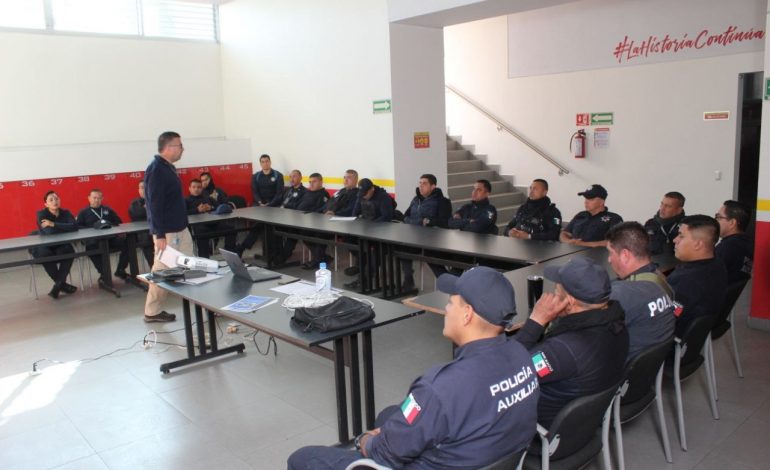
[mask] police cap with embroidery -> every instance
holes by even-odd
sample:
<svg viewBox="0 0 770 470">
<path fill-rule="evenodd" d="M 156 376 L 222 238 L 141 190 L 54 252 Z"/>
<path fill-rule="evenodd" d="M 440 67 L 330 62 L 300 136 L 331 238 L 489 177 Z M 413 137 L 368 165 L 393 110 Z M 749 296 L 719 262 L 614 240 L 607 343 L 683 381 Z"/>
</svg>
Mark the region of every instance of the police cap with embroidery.
<svg viewBox="0 0 770 470">
<path fill-rule="evenodd" d="M 374 186 L 372 181 L 368 178 L 364 178 L 359 181 L 358 186 L 362 192 L 362 193 L 366 193 L 367 192 Z"/>
<path fill-rule="evenodd" d="M 605 199 L 607 198 L 608 194 L 605 188 L 598 184 L 592 184 L 590 188 L 588 188 L 584 191 L 578 193 L 578 196 L 582 196 L 588 199 L 598 198 Z"/>
<path fill-rule="evenodd" d="M 576 299 L 589 304 L 600 304 L 608 301 L 611 290 L 609 276 L 605 268 L 597 264 L 589 258 L 578 256 L 562 266 L 547 266 L 544 271 L 544 276 L 553 282 L 560 283 L 566 292 Z"/>
<path fill-rule="evenodd" d="M 443 274 L 438 278 L 437 286 L 440 291 L 453 295 L 460 295 L 469 304 L 473 307 L 474 311 L 491 324 L 508 327 L 516 312 L 516 307 L 514 289 L 508 280 L 501 274 L 495 270 L 488 267 L 476 267 L 464 272 L 460 277 L 449 274 Z"/>
</svg>

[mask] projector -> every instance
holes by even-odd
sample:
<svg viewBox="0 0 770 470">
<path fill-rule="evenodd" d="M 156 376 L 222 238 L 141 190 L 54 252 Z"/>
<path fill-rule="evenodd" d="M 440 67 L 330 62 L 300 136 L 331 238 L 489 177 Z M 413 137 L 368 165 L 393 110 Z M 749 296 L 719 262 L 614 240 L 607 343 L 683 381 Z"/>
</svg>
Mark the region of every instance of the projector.
<svg viewBox="0 0 770 470">
<path fill-rule="evenodd" d="M 177 266 L 184 267 L 193 270 L 200 270 L 211 273 L 217 272 L 219 266 L 217 261 L 204 258 L 187 256 L 179 256 L 177 259 Z"/>
</svg>

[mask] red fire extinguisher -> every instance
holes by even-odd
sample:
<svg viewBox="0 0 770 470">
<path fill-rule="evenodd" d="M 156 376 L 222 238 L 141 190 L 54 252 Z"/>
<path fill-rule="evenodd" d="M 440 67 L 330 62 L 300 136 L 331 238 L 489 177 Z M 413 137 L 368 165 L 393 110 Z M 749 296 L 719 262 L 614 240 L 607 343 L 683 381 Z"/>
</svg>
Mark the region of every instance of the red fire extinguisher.
<svg viewBox="0 0 770 470">
<path fill-rule="evenodd" d="M 584 129 L 580 129 L 572 135 L 570 142 L 570 151 L 573 152 L 573 141 L 574 143 L 574 158 L 585 158 L 585 154 L 586 148 L 585 144 L 586 140 L 586 133 Z"/>
</svg>

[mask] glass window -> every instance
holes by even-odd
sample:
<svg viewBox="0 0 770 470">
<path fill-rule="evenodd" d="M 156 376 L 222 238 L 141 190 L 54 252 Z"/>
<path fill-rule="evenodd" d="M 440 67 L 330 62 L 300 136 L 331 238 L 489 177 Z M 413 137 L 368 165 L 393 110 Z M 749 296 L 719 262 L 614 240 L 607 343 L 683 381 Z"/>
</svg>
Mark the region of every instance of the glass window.
<svg viewBox="0 0 770 470">
<path fill-rule="evenodd" d="M 212 3 L 189 2 L 170 0 L 142 0 L 142 7 L 144 34 L 148 36 L 170 37 L 191 39 L 210 40 L 217 40 L 215 8 Z"/>
<path fill-rule="evenodd" d="M 37 29 L 45 29 L 44 0 L 26 0 L 22 1 L 16 0 L 0 0 L 0 27 L 30 28 Z"/>
<path fill-rule="evenodd" d="M 137 5 L 136 0 L 50 0 L 51 4 L 53 20 L 53 26 L 54 30 L 118 34 L 139 34 L 138 25 Z"/>
</svg>

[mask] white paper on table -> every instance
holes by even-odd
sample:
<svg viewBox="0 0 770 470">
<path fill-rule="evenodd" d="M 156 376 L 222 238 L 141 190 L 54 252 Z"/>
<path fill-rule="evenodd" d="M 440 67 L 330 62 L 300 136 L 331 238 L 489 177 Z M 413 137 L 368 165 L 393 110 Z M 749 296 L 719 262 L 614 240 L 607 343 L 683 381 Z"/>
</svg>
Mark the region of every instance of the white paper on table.
<svg viewBox="0 0 770 470">
<path fill-rule="evenodd" d="M 179 280 L 175 281 L 182 284 L 193 285 L 198 285 L 206 283 L 222 277 L 221 275 L 210 273 L 205 276 L 196 278 L 189 279 Z"/>
<path fill-rule="evenodd" d="M 179 256 L 185 256 L 180 252 L 167 244 L 165 249 L 160 253 L 160 261 L 168 267 L 172 268 L 177 266 L 177 260 Z"/>
<path fill-rule="evenodd" d="M 329 219 L 331 221 L 353 221 L 357 219 L 357 217 L 348 217 L 338 216 L 334 216 Z"/>
</svg>

